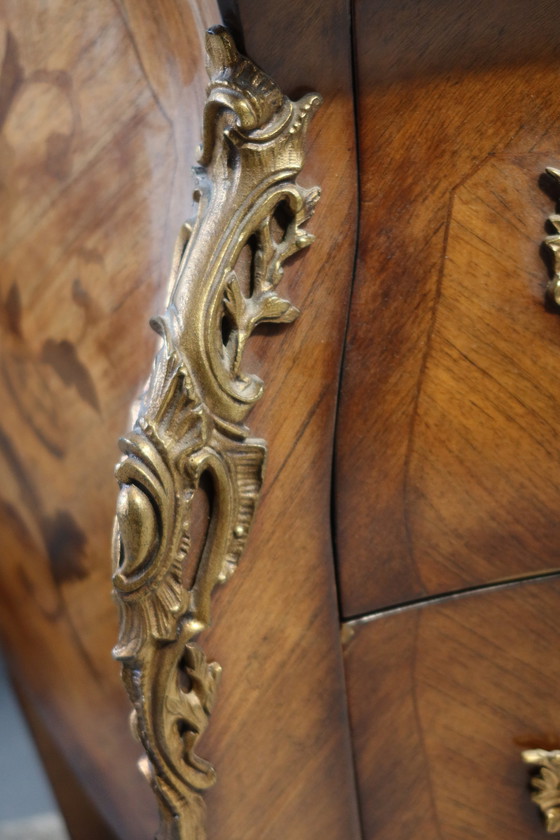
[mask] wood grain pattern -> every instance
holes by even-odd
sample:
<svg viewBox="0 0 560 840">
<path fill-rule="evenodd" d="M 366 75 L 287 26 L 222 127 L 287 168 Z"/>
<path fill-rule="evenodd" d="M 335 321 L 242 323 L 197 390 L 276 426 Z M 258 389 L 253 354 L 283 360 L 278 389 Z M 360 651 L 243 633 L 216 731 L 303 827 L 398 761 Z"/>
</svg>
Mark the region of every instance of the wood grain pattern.
<svg viewBox="0 0 560 840">
<path fill-rule="evenodd" d="M 560 581 L 557 577 L 496 588 L 379 615 L 376 619 L 355 627 L 355 634 L 346 647 L 345 658 L 364 840 L 382 837 L 391 840 L 506 838 L 513 840 L 537 840 L 545 835 L 538 808 L 530 801 L 528 770 L 519 757 L 522 749 L 534 746 L 550 749 L 560 746 L 559 677 L 555 652 L 560 648 L 560 631 L 557 618 L 560 595 Z"/>
<path fill-rule="evenodd" d="M 154 801 L 133 763 L 138 752 L 127 727 L 128 704 L 109 652 L 116 638 L 116 614 L 109 598 L 109 542 L 116 489 L 111 478 L 117 438 L 128 425 L 126 415 L 147 374 L 155 345 L 146 318 L 161 309 L 174 237 L 191 206 L 189 169 L 198 140 L 203 78 L 200 44 L 202 25 L 215 21 L 213 7 L 166 0 L 94 4 L 91 8 L 56 0 L 35 21 L 26 2 L 7 5 L 10 40 L 2 102 L 8 102 L 2 143 L 10 160 L 1 206 L 11 233 L 2 245 L 2 373 L 0 399 L 6 407 L 1 421 L 3 514 L 0 630 L 20 684 L 90 798 L 119 838 L 140 840 L 153 834 Z M 209 796 L 209 839 L 348 840 L 359 836 L 340 650 L 331 542 L 329 485 L 336 390 L 354 249 L 356 192 L 348 10 L 345 3 L 290 5 L 279 12 L 276 3 L 241 2 L 240 13 L 248 52 L 292 96 L 317 88 L 326 100 L 310 131 L 303 185 L 321 184 L 327 200 L 308 227 L 319 236 L 310 254 L 287 267 L 282 290 L 303 312 L 291 330 L 262 329 L 248 347 L 244 362 L 265 381 L 266 393 L 251 417 L 252 429 L 269 440 L 270 456 L 257 522 L 238 573 L 215 600 L 216 623 L 202 643 L 224 668 L 219 700 L 199 751 L 216 765 L 219 781 Z"/>
<path fill-rule="evenodd" d="M 113 477 L 117 437 L 127 428 L 130 405 L 146 378 L 157 341 L 146 320 L 162 306 L 175 235 L 191 208 L 193 151 L 199 141 L 199 118 L 206 83 L 202 47 L 203 26 L 220 20 L 213 3 L 153 2 L 78 4 L 61 0 L 45 3 L 4 2 L 1 53 L 0 215 L 3 233 L 0 248 L 0 461 L 1 490 L 0 547 L 1 558 L 0 632 L 17 680 L 29 704 L 90 801 L 119 838 L 153 836 L 156 808 L 134 764 L 140 752 L 128 729 L 129 706 L 110 652 L 117 636 L 117 616 L 110 595 L 110 539 L 116 489 Z"/>
<path fill-rule="evenodd" d="M 358 615 L 388 604 L 558 568 L 560 561 L 560 525 L 555 512 L 559 500 L 560 328 L 557 313 L 545 309 L 546 268 L 539 253 L 546 218 L 555 206 L 537 182 L 546 165 L 556 160 L 560 127 L 554 90 L 560 57 L 560 23 L 552 1 L 538 0 L 529 14 L 523 2 L 368 3 L 357 1 L 356 18 L 361 180 L 361 242 L 349 329 L 338 427 L 335 495 L 338 556 L 344 615 Z"/>
</svg>

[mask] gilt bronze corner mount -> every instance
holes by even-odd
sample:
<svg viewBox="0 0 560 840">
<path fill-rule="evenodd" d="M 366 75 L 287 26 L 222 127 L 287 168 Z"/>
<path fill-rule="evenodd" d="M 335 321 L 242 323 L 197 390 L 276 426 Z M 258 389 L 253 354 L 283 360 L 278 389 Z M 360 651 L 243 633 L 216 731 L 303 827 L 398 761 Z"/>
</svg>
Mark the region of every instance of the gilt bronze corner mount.
<svg viewBox="0 0 560 840">
<path fill-rule="evenodd" d="M 140 765 L 154 788 L 160 808 L 160 840 L 202 840 L 205 836 L 203 791 L 215 782 L 215 769 L 195 751 L 214 705 L 221 667 L 207 658 L 196 637 L 211 624 L 211 591 L 234 572 L 244 548 L 262 483 L 267 444 L 251 436 L 243 421 L 264 388 L 260 378 L 243 370 L 243 349 L 254 328 L 261 322 L 292 322 L 300 312 L 277 292 L 286 258 L 313 242 L 313 236 L 301 228 L 313 213 L 320 189 L 305 189 L 294 182 L 303 164 L 303 144 L 309 120 L 321 101 L 316 93 L 292 103 L 260 69 L 238 53 L 228 31 L 218 26 L 207 32 L 207 70 L 209 75 L 195 196 L 199 207 L 194 223 L 184 225 L 175 250 L 166 312 L 151 323 L 162 339 L 134 427 L 120 442 L 122 457 L 116 468 L 119 489 L 113 546 L 113 589 L 120 613 L 120 632 L 114 655 L 122 664 L 123 679 L 133 705 L 133 728 L 147 753 Z M 215 500 L 209 529 L 200 558 L 191 557 L 190 512 L 203 475 L 211 482 Z M 239 254 L 249 246 L 252 258 L 243 262 Z"/>
<path fill-rule="evenodd" d="M 537 772 L 532 778 L 531 783 L 533 788 L 532 799 L 540 809 L 545 822 L 547 833 L 560 833 L 560 750 L 531 749 L 523 752 L 522 757 L 525 763 L 533 767 Z"/>
<path fill-rule="evenodd" d="M 557 305 L 560 305 L 560 216 L 557 212 L 548 217 L 548 224 L 555 232 L 545 238 L 543 245 L 551 256 L 552 266 L 551 265 L 552 275 L 547 283 L 546 293 L 547 297 Z M 560 194 L 560 170 L 550 167 L 546 167 L 546 174 Z"/>
</svg>

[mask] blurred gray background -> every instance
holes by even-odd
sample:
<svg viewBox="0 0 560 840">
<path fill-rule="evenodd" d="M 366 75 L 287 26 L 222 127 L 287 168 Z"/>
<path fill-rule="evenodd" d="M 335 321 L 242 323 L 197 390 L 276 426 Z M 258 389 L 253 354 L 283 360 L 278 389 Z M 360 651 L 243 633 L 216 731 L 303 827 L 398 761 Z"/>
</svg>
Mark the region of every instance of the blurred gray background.
<svg viewBox="0 0 560 840">
<path fill-rule="evenodd" d="M 5 665 L 0 654 L 0 840 L 68 840 L 57 806 L 28 730 L 12 690 Z"/>
</svg>

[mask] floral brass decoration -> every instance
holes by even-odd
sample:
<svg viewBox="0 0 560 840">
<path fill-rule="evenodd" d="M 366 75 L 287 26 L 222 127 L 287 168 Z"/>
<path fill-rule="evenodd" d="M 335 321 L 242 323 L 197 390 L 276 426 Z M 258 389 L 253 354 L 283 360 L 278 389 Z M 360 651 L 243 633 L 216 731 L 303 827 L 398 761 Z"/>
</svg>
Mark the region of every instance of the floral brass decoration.
<svg viewBox="0 0 560 840">
<path fill-rule="evenodd" d="M 548 219 L 549 224 L 555 231 L 555 233 L 545 238 L 544 243 L 545 247 L 550 253 L 552 257 L 552 276 L 548 282 L 546 291 L 549 298 L 554 301 L 557 305 L 560 305 L 560 214 L 552 214 Z M 547 175 L 552 179 L 560 192 L 560 170 L 547 166 L 546 171 Z"/>
<path fill-rule="evenodd" d="M 532 778 L 531 783 L 534 790 L 531 798 L 539 807 L 545 819 L 546 830 L 550 833 L 560 833 L 560 750 L 549 751 L 542 749 L 535 749 L 522 752 L 523 761 L 539 770 Z"/>
<path fill-rule="evenodd" d="M 119 441 L 123 455 L 115 470 L 120 487 L 113 543 L 114 591 L 120 614 L 120 634 L 113 656 L 122 662 L 123 679 L 133 705 L 132 725 L 147 754 L 140 764 L 156 792 L 160 809 L 159 840 L 202 840 L 205 836 L 203 791 L 215 782 L 215 769 L 197 754 L 198 740 L 206 728 L 215 702 L 221 667 L 207 659 L 196 639 L 211 622 L 211 591 L 233 574 L 244 548 L 262 483 L 266 454 L 266 442 L 250 437 L 243 420 L 264 391 L 261 379 L 243 370 L 243 349 L 254 328 L 262 322 L 292 322 L 300 311 L 277 293 L 285 260 L 314 240 L 301 226 L 311 217 L 320 194 L 319 188 L 305 189 L 294 182 L 303 164 L 303 144 L 309 120 L 322 100 L 314 93 L 292 103 L 262 71 L 237 52 L 233 40 L 222 26 L 207 32 L 207 69 L 209 77 L 195 195 L 199 208 L 193 224 L 184 226 L 175 251 L 166 313 L 150 322 L 162 340 L 133 430 Z M 203 474 L 213 489 L 210 522 L 201 558 L 191 556 L 191 511 Z"/>
</svg>

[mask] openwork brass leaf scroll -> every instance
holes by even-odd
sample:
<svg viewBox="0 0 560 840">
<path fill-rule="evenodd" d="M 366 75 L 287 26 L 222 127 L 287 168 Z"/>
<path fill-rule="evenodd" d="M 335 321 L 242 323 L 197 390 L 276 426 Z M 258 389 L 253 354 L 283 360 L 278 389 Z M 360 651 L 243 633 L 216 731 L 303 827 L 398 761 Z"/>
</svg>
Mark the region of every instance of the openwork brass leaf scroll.
<svg viewBox="0 0 560 840">
<path fill-rule="evenodd" d="M 114 590 L 120 613 L 120 636 L 113 655 L 122 662 L 123 679 L 133 705 L 133 728 L 147 753 L 141 764 L 160 801 L 160 840 L 201 840 L 205 837 L 203 791 L 215 782 L 215 770 L 196 753 L 198 739 L 206 728 L 214 704 L 221 667 L 208 662 L 196 639 L 211 622 L 211 594 L 216 584 L 225 582 L 236 568 L 246 542 L 262 482 L 266 451 L 265 441 L 251 438 L 243 420 L 264 391 L 260 378 L 243 371 L 243 349 L 252 331 L 261 322 L 291 322 L 299 311 L 277 293 L 285 259 L 314 240 L 300 226 L 312 215 L 320 189 L 304 189 L 294 183 L 303 163 L 303 142 L 309 120 L 321 100 L 315 93 L 292 103 L 262 71 L 238 53 L 227 30 L 219 26 L 207 32 L 207 68 L 210 80 L 203 118 L 203 138 L 196 170 L 198 213 L 192 226 L 185 225 L 175 253 L 167 312 L 151 321 L 162 340 L 133 430 L 119 441 L 123 455 L 115 470 L 120 486 L 114 537 Z M 193 500 L 204 474 L 213 486 L 212 518 L 200 560 L 192 557 L 190 520 Z"/>
</svg>

